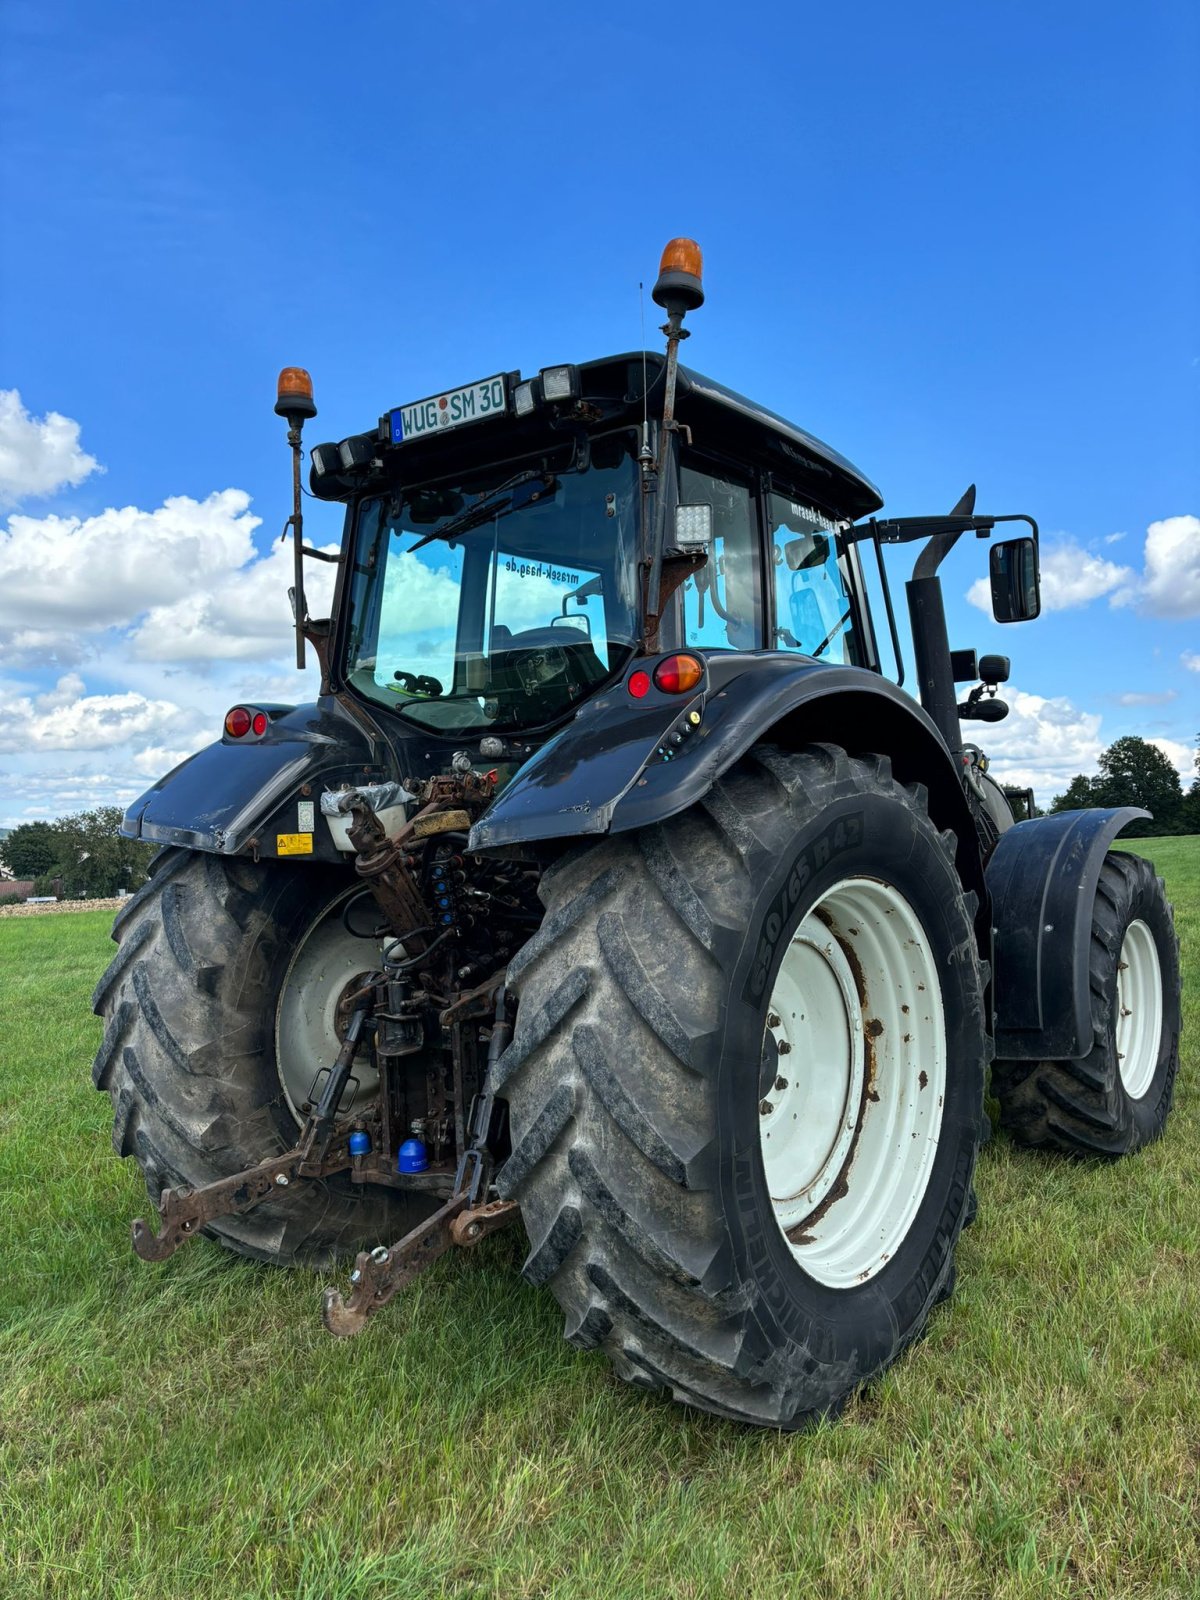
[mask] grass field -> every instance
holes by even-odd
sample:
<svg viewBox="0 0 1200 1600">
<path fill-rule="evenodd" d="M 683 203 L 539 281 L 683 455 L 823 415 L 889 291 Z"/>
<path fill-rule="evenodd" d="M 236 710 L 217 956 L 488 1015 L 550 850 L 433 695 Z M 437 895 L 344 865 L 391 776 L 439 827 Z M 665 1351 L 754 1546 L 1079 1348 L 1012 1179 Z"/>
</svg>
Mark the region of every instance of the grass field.
<svg viewBox="0 0 1200 1600">
<path fill-rule="evenodd" d="M 980 1219 L 960 1246 L 959 1292 L 914 1350 L 832 1425 L 792 1438 L 745 1431 L 643 1397 L 612 1379 L 603 1360 L 564 1345 L 555 1303 L 517 1278 L 523 1240 L 509 1235 L 441 1263 L 353 1342 L 335 1342 L 321 1331 L 314 1278 L 252 1266 L 201 1240 L 159 1267 L 140 1264 L 128 1249 L 128 1219 L 146 1208 L 140 1174 L 111 1153 L 109 1103 L 91 1088 L 89 1067 L 100 1034 L 87 998 L 110 953 L 107 912 L 0 921 L 0 1420 L 0 1596 L 291 1597 L 326 1600 L 419 1596 L 1038 1596 L 1194 1596 L 1200 1593 L 1200 1062 L 1200 838 L 1145 842 L 1173 896 L 1184 950 L 1185 1040 L 1175 1111 L 1164 1142 L 1119 1166 L 1075 1164 L 1022 1153 L 996 1138 L 980 1157 Z"/>
</svg>

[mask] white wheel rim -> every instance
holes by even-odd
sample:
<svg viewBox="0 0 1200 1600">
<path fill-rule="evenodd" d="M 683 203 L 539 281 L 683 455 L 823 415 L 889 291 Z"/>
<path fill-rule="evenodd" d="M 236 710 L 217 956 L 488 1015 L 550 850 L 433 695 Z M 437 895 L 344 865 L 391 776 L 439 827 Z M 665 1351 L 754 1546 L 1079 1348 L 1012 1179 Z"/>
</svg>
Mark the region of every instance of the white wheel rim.
<svg viewBox="0 0 1200 1600">
<path fill-rule="evenodd" d="M 759 1107 L 760 1145 L 774 1216 L 798 1263 L 822 1285 L 841 1289 L 867 1281 L 882 1269 L 905 1241 L 924 1197 L 938 1147 L 946 1087 L 946 1039 L 940 980 L 930 942 L 915 912 L 898 889 L 875 878 L 847 878 L 824 894 L 799 924 L 783 956 L 768 1008 L 766 1033 L 779 1050 L 776 1084 L 765 1088 Z"/>
<path fill-rule="evenodd" d="M 338 1028 L 338 1005 L 348 986 L 362 974 L 379 969 L 382 959 L 380 941 L 352 935 L 341 922 L 346 899 L 362 891 L 352 888 L 316 919 L 298 942 L 281 987 L 276 1016 L 276 1061 L 279 1078 L 290 1108 L 299 1123 L 305 1118 L 302 1109 L 321 1071 L 332 1066 L 341 1044 Z M 353 1073 L 359 1085 L 349 1085 L 343 1096 L 342 1114 L 370 1099 L 379 1083 L 368 1049 L 354 1058 Z"/>
<path fill-rule="evenodd" d="M 1155 1074 L 1160 1049 L 1163 1013 L 1161 969 L 1156 945 L 1150 928 L 1142 919 L 1136 919 L 1127 926 L 1118 960 L 1117 983 L 1117 1014 L 1115 1034 L 1120 1077 L 1130 1098 L 1139 1099 L 1147 1093 Z"/>
</svg>

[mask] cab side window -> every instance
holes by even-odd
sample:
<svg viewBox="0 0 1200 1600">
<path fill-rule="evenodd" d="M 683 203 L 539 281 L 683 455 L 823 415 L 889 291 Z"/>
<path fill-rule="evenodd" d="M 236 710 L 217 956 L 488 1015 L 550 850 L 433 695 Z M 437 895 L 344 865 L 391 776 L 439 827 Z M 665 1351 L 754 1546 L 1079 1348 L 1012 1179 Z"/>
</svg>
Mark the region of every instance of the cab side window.
<svg viewBox="0 0 1200 1600">
<path fill-rule="evenodd" d="M 827 516 L 775 491 L 769 497 L 775 608 L 774 648 L 801 653 L 838 664 L 863 664 L 863 652 L 853 624 L 853 612 L 842 564 L 837 531 Z"/>
<path fill-rule="evenodd" d="M 684 465 L 680 471 L 679 502 L 711 504 L 713 515 L 713 537 L 707 563 L 688 579 L 681 589 L 683 644 L 700 648 L 749 650 L 761 647 L 762 634 L 756 509 L 749 484 L 722 474 Z"/>
</svg>

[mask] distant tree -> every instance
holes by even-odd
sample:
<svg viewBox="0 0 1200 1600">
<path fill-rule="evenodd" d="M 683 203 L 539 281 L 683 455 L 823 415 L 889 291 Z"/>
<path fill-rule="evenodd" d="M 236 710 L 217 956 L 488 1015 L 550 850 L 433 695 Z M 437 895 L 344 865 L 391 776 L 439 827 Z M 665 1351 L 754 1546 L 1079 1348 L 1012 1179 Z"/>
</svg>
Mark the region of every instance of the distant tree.
<svg viewBox="0 0 1200 1600">
<path fill-rule="evenodd" d="M 1136 736 L 1124 736 L 1102 753 L 1099 761 L 1100 773 L 1093 783 L 1095 798 L 1091 804 L 1106 806 L 1143 806 L 1153 813 L 1153 823 L 1138 822 L 1125 831 L 1129 834 L 1136 835 L 1171 833 L 1179 826 L 1183 794 L 1178 774 L 1167 757 L 1155 746 Z"/>
<path fill-rule="evenodd" d="M 32 880 L 48 872 L 57 860 L 57 839 L 54 826 L 44 820 L 18 825 L 0 844 L 0 859 L 9 867 L 15 879 Z"/>
<path fill-rule="evenodd" d="M 42 876 L 62 882 L 60 892 L 64 898 L 106 898 L 137 887 L 145 880 L 147 867 L 154 847 L 120 837 L 121 811 L 118 807 L 101 807 L 91 811 L 58 818 L 52 829 L 55 850 L 54 861 Z"/>
<path fill-rule="evenodd" d="M 1094 796 L 1094 780 L 1084 775 L 1080 774 L 1073 778 L 1064 794 L 1054 797 L 1049 808 L 1052 813 L 1070 810 L 1084 809 L 1101 804 Z"/>
<path fill-rule="evenodd" d="M 1180 831 L 1189 834 L 1200 834 L 1200 775 L 1192 783 L 1188 792 L 1184 798 L 1180 810 Z M 1195 768 L 1200 774 L 1200 734 L 1196 735 L 1197 748 L 1194 759 Z"/>
</svg>

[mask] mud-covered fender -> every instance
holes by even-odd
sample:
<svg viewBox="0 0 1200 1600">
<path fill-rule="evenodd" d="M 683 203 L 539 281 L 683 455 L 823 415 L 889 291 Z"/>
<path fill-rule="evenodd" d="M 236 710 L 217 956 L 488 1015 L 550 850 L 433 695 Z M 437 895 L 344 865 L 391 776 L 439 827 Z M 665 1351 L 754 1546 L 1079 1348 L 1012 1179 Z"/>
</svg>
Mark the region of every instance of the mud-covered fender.
<svg viewBox="0 0 1200 1600">
<path fill-rule="evenodd" d="M 930 718 L 893 683 L 868 671 L 774 651 L 744 652 L 720 651 L 705 657 L 705 677 L 693 694 L 665 694 L 652 686 L 641 698 L 631 694 L 627 682 L 635 671 L 652 676 L 656 659 L 636 659 L 622 680 L 584 704 L 571 722 L 521 767 L 471 833 L 471 849 L 631 831 L 668 818 L 694 805 L 751 745 L 769 738 L 787 745 L 823 738 L 857 750 L 879 750 L 907 763 L 913 775 L 944 798 L 942 826 L 961 826 L 970 837 L 966 853 L 977 857 L 978 848 L 954 762 Z"/>
<path fill-rule="evenodd" d="M 1104 855 L 1115 836 L 1133 820 L 1151 816 L 1144 808 L 1126 807 L 1065 812 L 1019 823 L 1005 831 L 987 865 L 986 876 L 992 907 L 996 1054 L 1010 1060 L 1079 1059 L 1093 1048 L 1089 977 L 1089 945 L 1095 896 Z"/>
<path fill-rule="evenodd" d="M 319 808 L 320 790 L 348 783 L 362 784 L 392 775 L 379 764 L 380 746 L 330 698 L 298 707 L 272 721 L 265 736 L 251 743 L 218 741 L 195 754 L 157 782 L 126 810 L 121 832 L 128 837 L 227 855 L 251 849 L 266 857 L 282 853 L 326 861 L 342 860 Z M 294 840 L 310 834 L 311 849 L 296 850 Z M 279 849 L 279 838 L 293 842 Z"/>
</svg>

